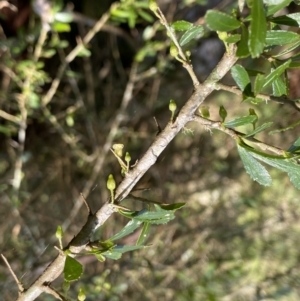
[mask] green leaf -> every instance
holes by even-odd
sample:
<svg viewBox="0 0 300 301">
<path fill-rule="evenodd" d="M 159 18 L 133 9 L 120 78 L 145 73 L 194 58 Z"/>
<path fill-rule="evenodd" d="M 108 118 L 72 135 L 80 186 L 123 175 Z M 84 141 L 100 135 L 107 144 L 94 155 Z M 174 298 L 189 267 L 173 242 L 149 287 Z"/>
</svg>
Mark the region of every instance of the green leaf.
<svg viewBox="0 0 300 301">
<path fill-rule="evenodd" d="M 261 165 L 258 161 L 254 159 L 250 152 L 249 152 L 243 147 L 239 145 L 237 145 L 238 151 L 246 171 L 253 180 L 256 181 L 260 184 L 265 186 L 269 186 L 272 184 L 272 180 L 268 172 L 265 168 L 265 167 Z"/>
<path fill-rule="evenodd" d="M 221 117 L 222 121 L 223 122 L 224 122 L 227 116 L 227 112 L 223 105 L 221 107 L 220 105 L 219 112 L 219 116 Z"/>
<path fill-rule="evenodd" d="M 241 36 L 240 34 L 234 34 L 232 35 L 228 35 L 224 40 L 224 42 L 229 43 L 237 43 L 239 40 L 240 42 Z"/>
<path fill-rule="evenodd" d="M 284 8 L 288 6 L 293 0 L 285 0 L 278 3 L 277 1 L 277 4 L 268 6 L 267 9 L 267 16 L 273 15 L 274 14 Z"/>
<path fill-rule="evenodd" d="M 300 136 L 290 147 L 288 150 L 288 152 L 294 153 L 295 152 L 299 150 L 300 148 Z"/>
<path fill-rule="evenodd" d="M 261 92 L 261 91 L 263 88 L 265 81 L 265 76 L 261 74 L 257 74 L 257 75 L 254 82 L 254 95 L 256 95 Z"/>
<path fill-rule="evenodd" d="M 284 80 L 280 77 L 279 77 L 273 81 L 272 84 L 272 94 L 277 97 L 279 97 L 283 95 L 287 95 L 288 93 L 288 84 L 286 80 Z"/>
<path fill-rule="evenodd" d="M 143 228 L 138 239 L 136 243 L 136 245 L 143 245 L 147 238 L 150 232 L 151 224 L 146 222 L 145 224 L 144 222 Z"/>
<path fill-rule="evenodd" d="M 250 53 L 253 59 L 254 58 L 261 56 L 260 55 L 263 51 L 265 44 L 266 37 L 267 25 L 264 9 L 262 0 L 252 0 L 251 20 L 249 38 L 248 44 Z"/>
<path fill-rule="evenodd" d="M 237 46 L 237 51 L 236 53 L 237 57 L 242 58 L 244 58 L 250 55 L 248 44 L 248 36 L 249 38 L 248 28 L 243 24 L 242 23 L 241 30 L 242 30 L 241 35 L 241 39 Z"/>
<path fill-rule="evenodd" d="M 285 25 L 289 26 L 298 27 L 300 26 L 300 13 L 292 13 L 294 14 L 289 14 L 280 16 L 273 18 L 270 19 L 271 22 L 278 24 Z"/>
<path fill-rule="evenodd" d="M 278 67 L 276 69 L 272 70 L 270 74 L 266 76 L 265 81 L 263 87 L 264 88 L 266 88 L 268 86 L 284 72 L 289 66 L 291 62 L 291 60 L 289 60 L 287 61 Z"/>
<path fill-rule="evenodd" d="M 64 32 L 70 32 L 71 29 L 70 24 L 66 23 L 57 22 L 53 22 L 51 26 L 52 26 L 52 30 L 59 33 Z"/>
<path fill-rule="evenodd" d="M 174 30 L 179 31 L 186 31 L 190 29 L 192 26 L 193 28 L 193 24 L 189 22 L 182 20 L 178 20 L 180 21 L 177 21 L 173 23 L 171 24 L 173 25 L 171 25 Z"/>
<path fill-rule="evenodd" d="M 272 126 L 273 122 L 269 122 L 265 123 L 262 125 L 258 127 L 257 128 L 246 135 L 244 136 L 245 138 L 253 136 L 258 133 L 263 131 L 271 126 Z"/>
<path fill-rule="evenodd" d="M 266 40 L 266 45 L 270 46 L 273 45 L 282 45 L 297 42 L 299 42 L 300 37 L 297 33 L 289 31 L 281 30 L 273 30 L 271 31 L 267 31 Z"/>
<path fill-rule="evenodd" d="M 244 67 L 240 65 L 237 64 L 231 68 L 231 74 L 236 83 L 242 92 L 243 91 L 245 90 L 247 86 L 251 85 L 250 79 L 248 74 Z"/>
<path fill-rule="evenodd" d="M 297 41 L 293 43 L 292 44 L 285 48 L 277 54 L 272 56 L 274 57 L 272 58 L 274 58 L 286 55 L 287 53 L 292 52 L 292 51 L 300 46 L 300 41 Z"/>
<path fill-rule="evenodd" d="M 121 245 L 117 246 L 111 250 L 108 251 L 102 254 L 103 255 L 108 258 L 115 260 L 117 260 L 121 258 L 122 254 L 128 252 L 140 249 L 147 248 L 144 246 L 138 245 L 132 246 L 124 246 Z"/>
<path fill-rule="evenodd" d="M 257 116 L 251 115 L 246 116 L 240 117 L 224 123 L 225 126 L 228 127 L 232 128 L 242 126 L 248 124 L 250 124 L 257 120 Z"/>
<path fill-rule="evenodd" d="M 175 211 L 179 209 L 180 209 L 186 205 L 186 203 L 175 203 L 173 204 L 162 204 L 160 205 L 156 204 L 154 205 L 157 210 L 159 210 L 159 207 L 161 210 L 170 211 Z"/>
<path fill-rule="evenodd" d="M 112 241 L 120 239 L 130 234 L 134 231 L 141 226 L 142 223 L 143 222 L 135 219 L 132 219 L 127 223 L 123 229 L 112 237 L 109 239 Z"/>
<path fill-rule="evenodd" d="M 166 223 L 175 218 L 174 212 L 172 211 L 167 211 L 163 210 L 165 211 L 148 211 L 138 215 L 133 218 L 143 222 L 148 222 L 152 224 L 162 224 Z"/>
<path fill-rule="evenodd" d="M 181 46 L 185 45 L 186 44 L 196 37 L 201 35 L 202 36 L 204 32 L 203 26 L 201 25 L 197 25 L 199 26 L 194 26 L 185 32 L 182 36 L 179 42 Z"/>
<path fill-rule="evenodd" d="M 224 32 L 231 31 L 240 27 L 241 23 L 235 18 L 234 17 L 224 13 L 214 10 L 208 10 L 205 16 L 205 20 L 207 25 L 211 30 Z"/>
<path fill-rule="evenodd" d="M 69 23 L 73 22 L 73 14 L 68 12 L 56 12 L 54 16 L 54 20 L 62 23 Z"/>
<path fill-rule="evenodd" d="M 285 172 L 287 172 L 290 179 L 294 186 L 298 189 L 300 189 L 300 165 L 296 164 L 292 159 L 288 159 L 280 157 L 270 156 L 264 155 L 258 152 L 251 152 L 252 156 L 267 164 Z"/>
<path fill-rule="evenodd" d="M 73 257 L 67 256 L 66 257 L 64 269 L 64 279 L 69 282 L 78 280 L 81 276 L 83 271 L 83 268 L 81 264 L 76 260 Z"/>
<path fill-rule="evenodd" d="M 140 9 L 138 10 L 137 11 L 138 15 L 143 19 L 148 22 L 150 23 L 154 22 L 154 19 L 152 15 L 145 11 L 141 9 Z"/>
</svg>

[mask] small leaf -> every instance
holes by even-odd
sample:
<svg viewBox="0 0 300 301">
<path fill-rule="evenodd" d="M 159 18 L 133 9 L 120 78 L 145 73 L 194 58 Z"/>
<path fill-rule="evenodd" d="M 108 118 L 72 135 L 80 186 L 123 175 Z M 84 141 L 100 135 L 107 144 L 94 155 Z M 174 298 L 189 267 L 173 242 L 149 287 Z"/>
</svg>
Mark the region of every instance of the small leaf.
<svg viewBox="0 0 300 301">
<path fill-rule="evenodd" d="M 240 27 L 241 23 L 235 18 L 234 17 L 224 13 L 214 10 L 208 10 L 205 16 L 205 20 L 207 25 L 211 30 L 216 31 L 231 31 Z"/>
<path fill-rule="evenodd" d="M 231 68 L 231 74 L 236 83 L 242 92 L 243 91 L 244 91 L 249 84 L 251 85 L 250 79 L 248 74 L 244 67 L 240 65 L 237 64 Z"/>
<path fill-rule="evenodd" d="M 231 128 L 237 127 L 252 123 L 257 119 L 257 116 L 249 115 L 247 116 L 240 117 L 224 123 L 225 126 Z"/>
<path fill-rule="evenodd" d="M 57 12 L 56 14 L 55 12 L 54 19 L 57 21 L 63 23 L 69 23 L 73 22 L 73 14 L 68 12 Z"/>
<path fill-rule="evenodd" d="M 291 60 L 289 60 L 287 61 L 278 67 L 276 69 L 272 70 L 270 74 L 266 76 L 265 81 L 263 87 L 264 88 L 266 88 L 268 86 L 277 78 L 288 68 L 291 62 Z"/>
<path fill-rule="evenodd" d="M 190 29 L 192 26 L 193 28 L 193 24 L 189 22 L 182 20 L 178 20 L 180 21 L 177 21 L 173 23 L 171 24 L 173 25 L 171 25 L 174 30 L 179 31 L 186 31 Z"/>
<path fill-rule="evenodd" d="M 130 234 L 134 231 L 141 226 L 142 222 L 142 221 L 137 220 L 133 219 L 127 223 L 123 229 L 112 237 L 109 239 L 112 241 L 120 239 Z"/>
<path fill-rule="evenodd" d="M 263 154 L 259 152 L 251 152 L 252 156 L 258 159 L 263 162 L 268 164 L 278 169 L 288 173 L 288 175 L 290 179 L 294 186 L 298 189 L 300 189 L 300 165 L 297 164 L 292 161 L 292 159 L 287 159 L 282 157 L 270 156 Z"/>
<path fill-rule="evenodd" d="M 270 31 L 267 31 L 266 41 L 266 45 L 270 46 L 275 45 L 281 45 L 279 46 L 286 44 L 293 43 L 298 41 L 299 42 L 300 37 L 297 33 L 289 31 L 281 30 L 274 30 Z"/>
<path fill-rule="evenodd" d="M 300 147 L 300 136 L 290 147 L 288 150 L 288 152 L 295 153 L 293 152 L 299 151 Z"/>
<path fill-rule="evenodd" d="M 289 26 L 298 27 L 300 26 L 300 13 L 291 13 L 293 14 L 289 14 L 280 16 L 273 18 L 270 19 L 271 22 L 278 24 L 285 25 Z"/>
<path fill-rule="evenodd" d="M 224 122 L 227 116 L 227 112 L 223 105 L 221 107 L 220 105 L 219 112 L 219 116 L 221 117 L 222 121 L 223 122 Z"/>
<path fill-rule="evenodd" d="M 271 126 L 272 126 L 273 122 L 267 122 L 269 123 L 264 123 L 264 124 L 258 127 L 254 130 L 250 132 L 250 133 L 243 137 L 245 137 L 245 138 L 253 136 L 258 133 L 263 131 Z"/>
<path fill-rule="evenodd" d="M 274 57 L 274 58 L 286 55 L 286 54 L 291 52 L 300 46 L 300 40 L 298 41 L 293 43 L 286 48 L 285 48 L 277 54 L 272 56 Z"/>
<path fill-rule="evenodd" d="M 260 55 L 263 51 L 265 45 L 267 26 L 267 24 L 264 10 L 263 3 L 261 0 L 253 0 L 252 2 L 251 17 L 250 29 L 248 45 L 252 58 L 255 58 L 260 56 Z"/>
<path fill-rule="evenodd" d="M 248 39 L 249 35 L 248 30 L 244 24 L 242 24 L 241 28 L 242 32 L 241 33 L 241 37 L 240 41 L 237 46 L 237 51 L 236 53 L 237 57 L 242 58 L 244 58 L 250 55 L 248 44 Z"/>
<path fill-rule="evenodd" d="M 285 7 L 286 7 L 294 0 L 284 0 L 282 1 L 276 5 L 271 5 L 267 7 L 267 16 L 273 15 L 274 14 L 279 11 Z"/>
<path fill-rule="evenodd" d="M 154 19 L 152 15 L 145 11 L 141 9 L 140 9 L 138 10 L 137 11 L 138 15 L 143 19 L 148 22 L 150 23 L 154 22 Z"/>
<path fill-rule="evenodd" d="M 252 157 L 251 153 L 247 151 L 243 146 L 237 145 L 238 151 L 246 171 L 253 180 L 256 181 L 260 184 L 265 186 L 269 186 L 272 184 L 272 180 L 267 170 L 256 160 Z"/>
<path fill-rule="evenodd" d="M 239 40 L 240 42 L 241 36 L 240 34 L 234 34 L 232 35 L 228 35 L 224 40 L 224 42 L 229 43 L 237 43 Z"/>
<path fill-rule="evenodd" d="M 52 30 L 59 33 L 66 32 L 70 32 L 71 29 L 70 24 L 66 23 L 57 22 L 53 22 L 51 26 L 52 26 Z"/>
<path fill-rule="evenodd" d="M 175 211 L 179 209 L 180 209 L 186 205 L 186 203 L 176 203 L 172 204 L 160 204 L 162 205 L 155 204 L 155 207 L 156 209 L 161 208 L 162 210 L 169 211 Z"/>
<path fill-rule="evenodd" d="M 64 279 L 69 282 L 77 280 L 81 277 L 83 271 L 83 267 L 82 266 L 78 261 L 73 258 L 69 256 L 66 256 L 65 264 L 64 269 Z"/>
<path fill-rule="evenodd" d="M 199 26 L 194 26 L 185 32 L 182 36 L 179 42 L 181 46 L 185 45 L 193 39 L 200 35 L 202 36 L 204 32 L 203 26 L 201 25 L 197 25 Z"/>
<path fill-rule="evenodd" d="M 257 74 L 257 75 L 254 82 L 254 95 L 256 95 L 260 93 L 263 88 L 265 81 L 265 76 L 261 74 Z"/>
<path fill-rule="evenodd" d="M 255 129 L 256 123 L 258 119 L 258 117 L 254 109 L 250 108 L 249 109 L 249 114 L 250 116 L 254 116 L 257 118 L 252 122 L 253 126 L 253 129 Z"/>
<path fill-rule="evenodd" d="M 284 80 L 280 77 L 279 77 L 273 81 L 272 84 L 272 92 L 273 96 L 278 97 L 282 96 L 283 95 L 287 95 L 288 93 L 288 85 L 287 81 Z"/>
<path fill-rule="evenodd" d="M 143 245 L 147 238 L 150 232 L 151 225 L 149 225 L 151 224 L 146 222 L 145 224 L 144 222 L 143 228 L 138 239 L 136 243 L 136 245 Z"/>
</svg>

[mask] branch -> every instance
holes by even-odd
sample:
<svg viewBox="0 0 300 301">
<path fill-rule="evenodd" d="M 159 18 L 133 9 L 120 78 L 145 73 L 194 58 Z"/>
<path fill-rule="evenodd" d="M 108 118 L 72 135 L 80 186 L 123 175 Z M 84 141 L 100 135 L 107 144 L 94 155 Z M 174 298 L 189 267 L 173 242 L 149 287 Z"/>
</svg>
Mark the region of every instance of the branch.
<svg viewBox="0 0 300 301">
<path fill-rule="evenodd" d="M 237 141 L 240 137 L 241 138 L 248 141 L 253 143 L 259 146 L 262 150 L 266 151 L 270 151 L 280 156 L 285 156 L 286 152 L 285 151 L 281 149 L 267 144 L 256 139 L 252 137 L 243 137 L 246 135 L 233 129 L 225 127 L 220 121 L 213 121 L 202 117 L 197 115 L 195 115 L 193 119 L 195 121 L 211 129 L 216 129 L 225 133 L 230 136 Z"/>
</svg>

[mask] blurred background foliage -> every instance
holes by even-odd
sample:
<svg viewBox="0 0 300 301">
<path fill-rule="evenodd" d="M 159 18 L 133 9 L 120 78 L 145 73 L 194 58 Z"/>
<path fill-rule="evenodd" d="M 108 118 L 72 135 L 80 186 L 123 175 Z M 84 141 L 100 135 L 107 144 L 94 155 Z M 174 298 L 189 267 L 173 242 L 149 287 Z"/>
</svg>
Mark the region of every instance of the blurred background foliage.
<svg viewBox="0 0 300 301">
<path fill-rule="evenodd" d="M 112 143 L 122 143 L 133 159 L 132 164 L 141 157 L 156 136 L 157 128 L 153 115 L 162 128 L 170 119 L 169 100 L 174 98 L 180 108 L 192 92 L 193 86 L 185 70 L 168 53 L 168 43 L 164 31 L 150 12 L 146 9 L 147 1 L 127 1 L 132 7 L 131 14 L 112 13 L 112 18 L 67 68 L 55 95 L 45 109 L 42 101 L 66 56 L 110 6 L 112 1 L 51 1 L 51 10 L 72 12 L 74 21 L 70 23 L 57 22 L 48 36 L 38 61 L 34 61 L 33 54 L 42 25 L 28 1 L 19 0 L 1 8 L 0 77 L 0 110 L 9 114 L 0 116 L 0 239 L 1 251 L 8 259 L 13 269 L 26 286 L 38 276 L 57 252 L 53 247 L 58 244 L 55 238 L 56 225 L 63 225 L 65 232 L 64 242 L 68 243 L 86 221 L 87 213 L 78 194 L 84 192 L 93 210 L 99 208 L 110 195 L 105 186 L 108 174 L 113 173 L 117 181 L 121 180 L 120 169 L 115 157 L 108 150 Z M 274 184 L 267 188 L 251 181 L 245 172 L 237 152 L 235 142 L 223 133 L 208 131 L 197 124 L 190 123 L 186 130 L 178 135 L 139 183 L 134 195 L 161 202 L 186 202 L 186 206 L 176 214 L 177 218 L 167 225 L 153 227 L 149 241 L 149 248 L 124 255 L 120 261 L 106 260 L 103 264 L 88 256 L 80 257 L 85 271 L 80 281 L 72 285 L 68 296 L 75 299 L 79 288 L 83 288 L 90 300 L 300 300 L 300 254 L 299 245 L 300 225 L 299 192 L 294 188 L 285 174 L 271 169 Z M 217 1 L 194 0 L 178 1 L 160 0 L 159 5 L 169 21 L 185 19 L 202 25 L 206 9 L 213 8 L 229 12 L 237 5 L 236 1 Z M 205 79 L 225 51 L 223 45 L 215 35 L 208 34 L 190 46 L 194 68 L 200 79 Z M 254 106 L 261 122 L 274 121 L 273 129 L 283 128 L 299 120 L 299 113 L 291 107 L 271 102 Z M 247 114 L 249 105 L 225 92 L 212 94 L 206 102 L 210 109 L 212 119 L 218 120 L 219 106 L 223 104 L 231 118 Z M 298 137 L 296 129 L 270 135 L 264 133 L 258 134 L 261 140 L 286 150 Z M 5 265 L 0 262 L 0 300 L 13 300 L 17 294 L 17 288 Z M 121 229 L 126 222 L 125 218 L 116 214 L 95 234 L 103 239 L 108 238 Z M 122 111 L 121 104 L 132 66 L 136 66 L 138 74 L 129 106 Z M 21 96 L 26 94 L 26 133 L 24 148 L 20 149 Z M 20 155 L 22 163 L 21 186 L 17 189 L 14 185 L 16 164 Z M 291 73 L 291 97 L 298 97 L 297 72 Z M 136 210 L 142 208 L 141 204 L 125 201 L 124 205 Z M 112 136 L 107 135 L 119 117 L 121 121 Z M 137 235 L 125 238 L 124 243 L 134 242 Z M 54 300 L 49 296 L 43 295 L 37 300 Z M 30 75 L 30 88 L 23 85 Z M 288 9 L 293 13 L 298 6 L 291 5 Z M 259 60 L 252 67 L 261 68 Z M 61 283 L 60 279 L 54 283 L 58 288 Z M 223 80 L 232 84 L 230 77 Z M 96 161 L 102 155 L 103 162 Z"/>
</svg>

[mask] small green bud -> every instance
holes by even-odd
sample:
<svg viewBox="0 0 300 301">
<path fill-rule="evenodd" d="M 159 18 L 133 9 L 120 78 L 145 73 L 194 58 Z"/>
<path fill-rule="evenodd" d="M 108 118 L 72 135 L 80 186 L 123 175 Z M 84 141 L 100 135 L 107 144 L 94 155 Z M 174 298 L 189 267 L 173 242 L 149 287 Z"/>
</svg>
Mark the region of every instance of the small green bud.
<svg viewBox="0 0 300 301">
<path fill-rule="evenodd" d="M 129 153 L 130 152 L 126 152 L 125 156 L 125 160 L 129 165 L 130 160 L 131 162 L 131 157 Z"/>
<path fill-rule="evenodd" d="M 227 116 L 227 112 L 223 105 L 219 108 L 219 116 L 221 117 L 222 121 L 223 122 L 224 122 Z"/>
<path fill-rule="evenodd" d="M 63 238 L 63 233 L 64 235 L 62 227 L 59 225 L 57 226 L 56 235 L 57 239 L 60 240 Z"/>
<path fill-rule="evenodd" d="M 116 187 L 116 183 L 112 174 L 110 174 L 107 181 L 107 188 L 111 191 L 113 191 Z"/>
<path fill-rule="evenodd" d="M 84 291 L 81 287 L 78 294 L 78 300 L 80 301 L 84 301 L 86 298 L 86 296 Z"/>
<path fill-rule="evenodd" d="M 154 12 L 156 12 L 156 11 L 158 8 L 158 6 L 155 0 L 149 0 L 149 9 Z"/>
<path fill-rule="evenodd" d="M 179 53 L 177 48 L 175 44 L 172 43 L 170 47 L 170 53 L 172 57 L 177 58 Z"/>
<path fill-rule="evenodd" d="M 200 106 L 198 110 L 201 116 L 205 118 L 209 118 L 210 116 L 209 107 L 207 106 Z"/>
<path fill-rule="evenodd" d="M 175 101 L 171 99 L 169 105 L 169 110 L 173 113 L 176 111 L 177 107 L 176 102 Z"/>
</svg>

